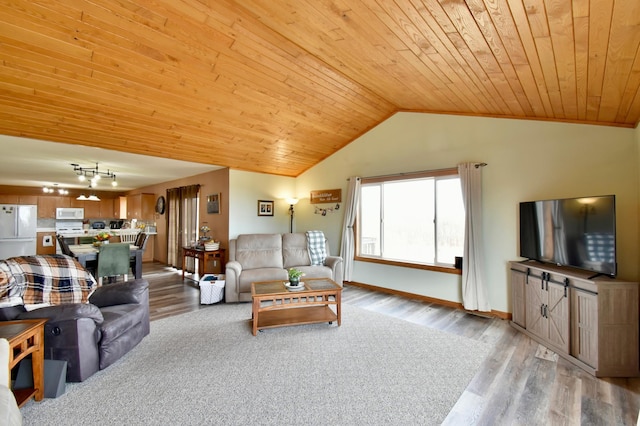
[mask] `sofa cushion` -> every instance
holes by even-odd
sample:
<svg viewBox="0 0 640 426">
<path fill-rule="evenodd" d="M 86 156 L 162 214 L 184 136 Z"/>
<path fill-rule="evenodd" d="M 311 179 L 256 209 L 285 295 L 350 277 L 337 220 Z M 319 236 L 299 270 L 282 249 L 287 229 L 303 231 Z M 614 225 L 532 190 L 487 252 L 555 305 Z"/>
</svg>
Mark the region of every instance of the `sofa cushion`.
<svg viewBox="0 0 640 426">
<path fill-rule="evenodd" d="M 282 235 L 283 258 L 284 268 L 288 269 L 294 267 L 310 265 L 310 258 L 307 245 L 307 239 L 305 233 L 288 233 Z"/>
<path fill-rule="evenodd" d="M 282 238 L 281 234 L 247 234 L 238 236 L 236 244 L 236 259 L 242 266 L 243 270 L 247 270 L 261 268 L 283 268 L 282 245 Z"/>
<path fill-rule="evenodd" d="M 5 293 L 5 299 L 20 296 L 24 305 L 48 303 L 54 305 L 69 303 L 86 303 L 89 296 L 97 286 L 95 279 L 74 258 L 63 255 L 38 255 L 34 256 L 23 256 L 0 260 L 0 269 L 8 275 L 7 285 L 9 290 L 0 290 L 0 294 Z"/>
<path fill-rule="evenodd" d="M 251 292 L 251 283 L 254 282 L 268 281 L 279 280 L 288 281 L 288 272 L 282 268 L 261 268 L 263 269 L 247 270 L 243 270 L 238 285 L 239 283 L 240 292 Z"/>
<path fill-rule="evenodd" d="M 303 281 L 307 278 L 327 278 L 332 279 L 332 271 L 330 267 L 319 265 L 312 265 L 310 266 L 303 266 L 298 268 L 304 275 L 301 281 Z"/>
</svg>

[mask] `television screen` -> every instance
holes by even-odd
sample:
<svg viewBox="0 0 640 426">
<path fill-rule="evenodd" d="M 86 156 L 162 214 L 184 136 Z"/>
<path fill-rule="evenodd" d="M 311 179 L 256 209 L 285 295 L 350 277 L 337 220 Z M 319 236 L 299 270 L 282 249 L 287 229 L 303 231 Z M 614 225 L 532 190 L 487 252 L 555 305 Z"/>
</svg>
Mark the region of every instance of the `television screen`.
<svg viewBox="0 0 640 426">
<path fill-rule="evenodd" d="M 589 197 L 525 202 L 520 203 L 520 256 L 533 260 L 574 267 L 612 276 L 616 276 L 616 252 L 615 195 Z"/>
</svg>

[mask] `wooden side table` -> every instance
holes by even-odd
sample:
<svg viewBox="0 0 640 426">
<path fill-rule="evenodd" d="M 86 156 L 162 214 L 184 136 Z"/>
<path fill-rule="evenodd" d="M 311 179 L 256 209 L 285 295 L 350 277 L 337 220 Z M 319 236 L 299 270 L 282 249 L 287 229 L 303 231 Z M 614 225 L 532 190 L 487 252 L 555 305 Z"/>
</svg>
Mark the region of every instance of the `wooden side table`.
<svg viewBox="0 0 640 426">
<path fill-rule="evenodd" d="M 9 341 L 10 348 L 9 361 L 9 366 L 12 370 L 18 363 L 31 354 L 34 387 L 25 389 L 14 390 L 13 392 L 19 407 L 22 407 L 31 397 L 35 397 L 35 401 L 41 401 L 44 397 L 44 325 L 48 319 L 34 319 L 32 320 L 4 321 L 0 322 L 0 337 L 5 338 Z"/>
<path fill-rule="evenodd" d="M 201 278 L 206 271 L 205 265 L 208 260 L 220 260 L 221 274 L 225 274 L 225 249 L 219 248 L 218 250 L 208 251 L 191 247 L 183 247 L 182 279 L 184 279 L 185 273 L 186 258 L 191 257 L 199 260 L 198 273 Z"/>
</svg>

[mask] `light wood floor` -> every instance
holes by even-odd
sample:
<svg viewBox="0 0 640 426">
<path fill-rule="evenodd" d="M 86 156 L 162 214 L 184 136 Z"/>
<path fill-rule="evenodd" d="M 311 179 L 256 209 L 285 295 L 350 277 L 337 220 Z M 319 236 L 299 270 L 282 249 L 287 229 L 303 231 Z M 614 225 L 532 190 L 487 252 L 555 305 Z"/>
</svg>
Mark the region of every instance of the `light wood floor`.
<svg viewBox="0 0 640 426">
<path fill-rule="evenodd" d="M 353 305 L 487 343 L 494 347 L 481 368 L 453 408 L 444 424 L 451 425 L 635 425 L 640 407 L 640 378 L 615 378 L 597 379 L 571 364 L 512 328 L 507 321 L 472 315 L 459 310 L 347 285 L 343 292 L 343 303 Z M 181 272 L 156 263 L 144 264 L 144 277 L 150 282 L 150 307 L 151 321 L 200 309 L 215 309 L 215 305 L 200 305 L 197 283 L 189 279 L 182 281 Z"/>
</svg>

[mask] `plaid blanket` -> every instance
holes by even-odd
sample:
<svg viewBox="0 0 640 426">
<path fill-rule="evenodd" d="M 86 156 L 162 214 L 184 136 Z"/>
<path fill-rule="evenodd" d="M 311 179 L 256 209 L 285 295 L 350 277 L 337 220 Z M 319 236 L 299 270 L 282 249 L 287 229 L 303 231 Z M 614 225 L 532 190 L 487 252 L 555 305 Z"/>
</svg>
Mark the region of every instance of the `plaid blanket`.
<svg viewBox="0 0 640 426">
<path fill-rule="evenodd" d="M 326 250 L 324 232 L 315 230 L 313 231 L 307 231 L 306 233 L 309 256 L 310 256 L 311 265 L 324 265 L 325 260 L 327 255 Z"/>
<path fill-rule="evenodd" d="M 0 260 L 0 306 L 24 305 L 47 303 L 53 305 L 72 303 L 87 303 L 89 297 L 97 287 L 97 283 L 91 274 L 84 269 L 74 258 L 63 255 L 39 255 L 35 256 L 23 256 Z"/>
</svg>

